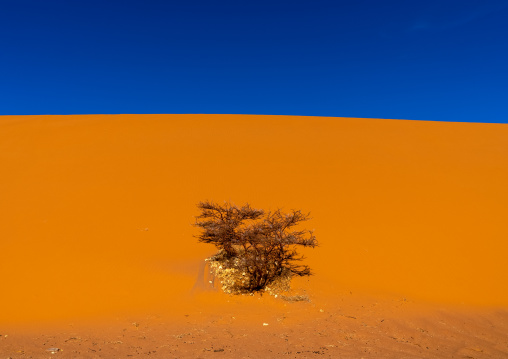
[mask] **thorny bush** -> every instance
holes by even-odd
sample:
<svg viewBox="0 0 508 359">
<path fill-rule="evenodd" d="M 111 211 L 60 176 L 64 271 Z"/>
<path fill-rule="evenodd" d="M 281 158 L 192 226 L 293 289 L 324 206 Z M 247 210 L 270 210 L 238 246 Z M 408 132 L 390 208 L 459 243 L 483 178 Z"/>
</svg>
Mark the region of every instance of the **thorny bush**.
<svg viewBox="0 0 508 359">
<path fill-rule="evenodd" d="M 288 213 L 283 213 L 280 209 L 270 212 L 252 208 L 249 204 L 240 207 L 226 202 L 222 205 L 208 201 L 197 204 L 201 212 L 196 218 L 195 226 L 199 227 L 202 231 L 197 237 L 200 242 L 213 244 L 219 249 L 218 253 L 209 259 L 211 269 L 221 281 L 223 290 L 229 293 L 251 293 L 256 291 L 269 290 L 268 286 L 283 282 L 289 283 L 292 276 L 306 276 L 311 275 L 310 267 L 299 263 L 305 258 L 297 253 L 297 246 L 315 248 L 318 244 L 312 230 L 296 230 L 294 227 L 309 219 L 309 214 L 305 214 L 298 210 L 292 210 Z"/>
</svg>

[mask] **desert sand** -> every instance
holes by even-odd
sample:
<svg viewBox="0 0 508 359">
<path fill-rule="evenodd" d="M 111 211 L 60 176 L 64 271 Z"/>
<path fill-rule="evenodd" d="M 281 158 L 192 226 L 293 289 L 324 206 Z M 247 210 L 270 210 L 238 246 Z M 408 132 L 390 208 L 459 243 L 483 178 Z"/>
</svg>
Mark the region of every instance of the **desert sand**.
<svg viewBox="0 0 508 359">
<path fill-rule="evenodd" d="M 491 124 L 343 118 L 235 115 L 75 115 L 71 116 L 0 116 L 0 224 L 1 232 L 0 358 L 108 358 L 146 356 L 161 358 L 197 358 L 322 357 L 339 358 L 508 358 L 508 220 L 508 124 Z M 316 275 L 294 281 L 293 292 L 307 295 L 310 301 L 292 302 L 269 296 L 230 296 L 211 290 L 192 291 L 204 259 L 216 251 L 213 247 L 197 243 L 193 217 L 199 214 L 195 204 L 205 199 L 245 204 L 264 209 L 293 208 L 312 213 L 306 228 L 314 229 L 321 246 L 303 252 Z"/>
</svg>

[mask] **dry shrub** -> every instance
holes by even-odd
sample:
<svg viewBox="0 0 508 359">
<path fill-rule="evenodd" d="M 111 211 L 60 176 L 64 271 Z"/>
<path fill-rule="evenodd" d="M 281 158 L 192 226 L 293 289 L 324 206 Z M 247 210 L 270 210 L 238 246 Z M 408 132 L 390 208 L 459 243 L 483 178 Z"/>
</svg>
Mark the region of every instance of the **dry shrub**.
<svg viewBox="0 0 508 359">
<path fill-rule="evenodd" d="M 304 230 L 294 230 L 295 226 L 309 219 L 309 215 L 293 209 L 290 213 L 283 213 L 279 210 L 266 213 L 262 210 L 251 208 L 249 204 L 239 207 L 229 203 L 222 205 L 211 202 L 200 202 L 198 206 L 202 214 L 196 217 L 196 226 L 202 229 L 202 233 L 197 236 L 200 242 L 214 244 L 219 250 L 215 255 L 208 259 L 212 274 L 220 280 L 224 292 L 232 294 L 243 294 L 264 291 L 274 295 L 289 290 L 292 276 L 309 276 L 311 272 L 308 266 L 298 264 L 304 259 L 296 250 L 297 246 L 312 247 L 317 246 L 317 241 L 312 231 Z"/>
</svg>

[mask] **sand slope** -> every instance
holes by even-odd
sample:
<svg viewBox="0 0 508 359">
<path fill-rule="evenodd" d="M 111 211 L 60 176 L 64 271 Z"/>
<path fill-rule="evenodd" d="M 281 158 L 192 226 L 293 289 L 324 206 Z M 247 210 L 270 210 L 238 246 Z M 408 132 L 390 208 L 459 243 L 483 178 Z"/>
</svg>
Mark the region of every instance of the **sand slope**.
<svg viewBox="0 0 508 359">
<path fill-rule="evenodd" d="M 0 323 L 19 323 L 161 309 L 180 313 L 187 303 L 200 261 L 215 249 L 196 243 L 192 217 L 198 214 L 194 204 L 205 199 L 251 204 L 261 208 L 296 208 L 313 213 L 309 228 L 315 228 L 321 247 L 305 253 L 316 275 L 300 285 L 318 302 L 327 303 L 350 291 L 374 295 L 382 294 L 416 301 L 506 308 L 508 304 L 508 241 L 508 125 L 499 124 L 447 123 L 344 118 L 216 115 L 89 115 L 85 116 L 0 116 L 0 225 L 2 289 Z"/>
</svg>

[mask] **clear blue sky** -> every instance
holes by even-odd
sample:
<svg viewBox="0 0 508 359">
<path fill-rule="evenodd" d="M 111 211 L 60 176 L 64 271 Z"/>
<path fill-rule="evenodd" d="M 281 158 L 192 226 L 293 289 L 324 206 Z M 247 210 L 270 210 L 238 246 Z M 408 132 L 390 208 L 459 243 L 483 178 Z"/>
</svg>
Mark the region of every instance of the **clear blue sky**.
<svg viewBox="0 0 508 359">
<path fill-rule="evenodd" d="M 333 0 L 284 1 L 270 0 L 241 1 L 67 0 L 0 0 L 0 115 L 53 114 L 164 113 L 225 113 L 387 118 L 443 121 L 508 122 L 508 0 Z"/>
</svg>

